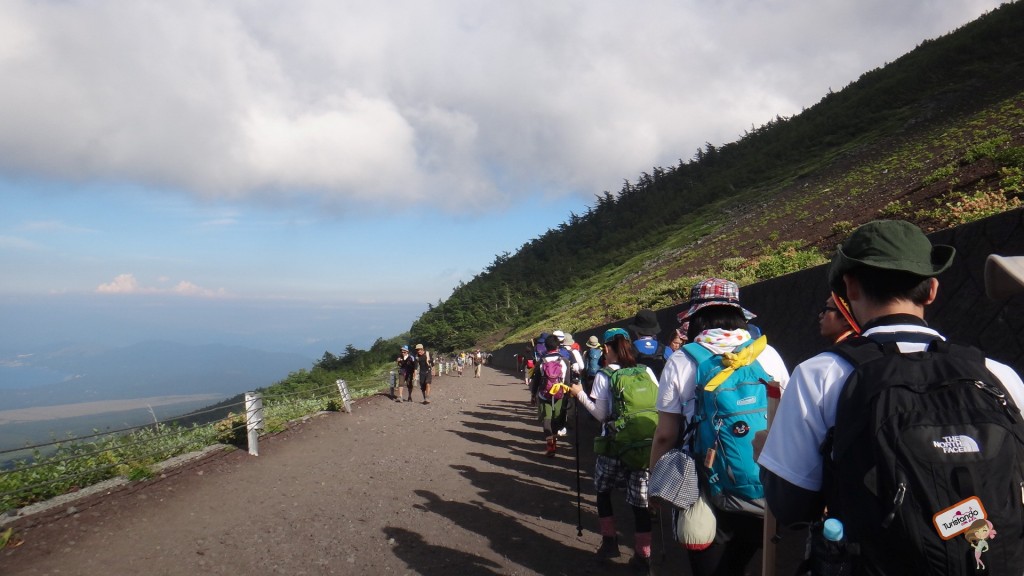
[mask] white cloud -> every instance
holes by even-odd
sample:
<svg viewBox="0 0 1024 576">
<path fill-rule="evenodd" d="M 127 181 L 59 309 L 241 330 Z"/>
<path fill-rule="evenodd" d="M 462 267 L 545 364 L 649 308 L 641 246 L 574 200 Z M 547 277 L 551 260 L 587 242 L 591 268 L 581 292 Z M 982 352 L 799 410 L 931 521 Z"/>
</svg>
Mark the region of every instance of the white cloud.
<svg viewBox="0 0 1024 576">
<path fill-rule="evenodd" d="M 170 288 L 162 288 L 142 286 L 132 273 L 118 274 L 111 282 L 98 285 L 95 292 L 102 294 L 174 294 L 183 296 L 208 298 L 229 296 L 223 288 L 215 290 L 204 288 L 188 281 L 181 281 Z M 167 282 L 167 277 L 159 277 L 158 282 Z"/>
<path fill-rule="evenodd" d="M 60 232 L 87 233 L 96 232 L 94 230 L 87 228 L 70 225 L 62 221 L 56 220 L 27 221 L 18 228 L 23 231 L 40 232 Z"/>
<path fill-rule="evenodd" d="M 120 274 L 113 279 L 110 283 L 100 284 L 96 289 L 97 293 L 110 294 L 134 294 L 142 291 L 136 278 L 131 274 Z"/>
<path fill-rule="evenodd" d="M 607 0 L 427 3 L 405 0 L 365 3 L 306 0 L 285 3 L 199 0 L 77 3 L 13 0 L 0 4 L 0 127 L 0 172 L 79 181 L 120 181 L 179 189 L 209 198 L 306 198 L 335 207 L 427 202 L 462 210 L 506 205 L 528 189 L 590 196 L 652 167 L 688 159 L 703 142 L 726 143 L 779 114 L 791 115 L 870 70 L 998 5 L 998 0 L 843 1 L 750 3 L 745 1 L 624 3 Z"/>
<path fill-rule="evenodd" d="M 42 249 L 39 245 L 27 239 L 19 237 L 13 236 L 0 235 L 0 249 L 23 251 L 33 251 Z"/>
</svg>

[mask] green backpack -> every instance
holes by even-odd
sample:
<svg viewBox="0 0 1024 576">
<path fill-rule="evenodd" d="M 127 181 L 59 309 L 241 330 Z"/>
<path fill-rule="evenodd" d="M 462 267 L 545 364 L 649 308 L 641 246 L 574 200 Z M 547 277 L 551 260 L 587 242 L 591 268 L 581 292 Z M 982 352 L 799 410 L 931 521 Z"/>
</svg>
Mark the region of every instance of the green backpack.
<svg viewBox="0 0 1024 576">
<path fill-rule="evenodd" d="M 645 365 L 639 365 L 613 371 L 606 367 L 600 371 L 609 377 L 609 389 L 612 395 L 612 413 L 610 418 L 604 425 L 606 434 L 595 439 L 595 453 L 617 458 L 632 470 L 645 470 L 649 468 L 652 441 L 658 420 L 656 405 L 658 386 L 651 378 Z"/>
</svg>

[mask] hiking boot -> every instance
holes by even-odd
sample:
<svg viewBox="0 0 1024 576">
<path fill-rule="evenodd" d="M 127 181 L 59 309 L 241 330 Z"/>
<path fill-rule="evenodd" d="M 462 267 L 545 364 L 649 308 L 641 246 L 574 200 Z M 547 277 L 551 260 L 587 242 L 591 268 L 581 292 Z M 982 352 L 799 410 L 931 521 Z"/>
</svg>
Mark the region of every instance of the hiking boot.
<svg viewBox="0 0 1024 576">
<path fill-rule="evenodd" d="M 548 437 L 547 442 L 547 446 L 545 454 L 548 457 L 554 457 L 556 450 L 556 440 L 554 436 Z"/>
<path fill-rule="evenodd" d="M 629 560 L 628 565 L 632 570 L 634 574 L 642 575 L 646 576 L 651 574 L 650 558 L 634 554 Z"/>
<path fill-rule="evenodd" d="M 567 428 L 564 427 L 559 430 L 558 429 L 557 436 L 560 437 L 564 437 L 568 434 Z"/>
<path fill-rule="evenodd" d="M 601 545 L 597 551 L 596 554 L 599 560 L 605 560 L 618 557 L 621 555 L 618 544 L 617 537 L 611 536 L 603 536 Z"/>
</svg>

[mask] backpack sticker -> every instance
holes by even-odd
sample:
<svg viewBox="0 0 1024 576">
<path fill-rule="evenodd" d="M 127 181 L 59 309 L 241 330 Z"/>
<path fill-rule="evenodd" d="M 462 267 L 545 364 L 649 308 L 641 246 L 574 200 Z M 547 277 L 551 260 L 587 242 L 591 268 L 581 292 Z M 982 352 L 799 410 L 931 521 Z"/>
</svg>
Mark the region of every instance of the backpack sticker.
<svg viewBox="0 0 1024 576">
<path fill-rule="evenodd" d="M 982 562 L 981 557 L 984 552 L 988 551 L 989 547 L 988 540 L 993 539 L 996 535 L 996 531 L 992 523 L 986 519 L 980 519 L 974 521 L 966 532 L 965 537 L 969 544 L 974 550 L 975 566 L 976 570 L 986 570 L 985 564 Z"/>
<path fill-rule="evenodd" d="M 972 496 L 953 505 L 939 512 L 933 516 L 933 523 L 940 537 L 944 540 L 949 540 L 970 530 L 975 522 L 979 520 L 986 520 L 987 515 L 980 499 L 976 496 Z"/>
<path fill-rule="evenodd" d="M 750 429 L 749 425 L 744 421 L 739 421 L 734 424 L 732 431 L 733 435 L 740 437 L 746 436 L 749 433 Z"/>
</svg>

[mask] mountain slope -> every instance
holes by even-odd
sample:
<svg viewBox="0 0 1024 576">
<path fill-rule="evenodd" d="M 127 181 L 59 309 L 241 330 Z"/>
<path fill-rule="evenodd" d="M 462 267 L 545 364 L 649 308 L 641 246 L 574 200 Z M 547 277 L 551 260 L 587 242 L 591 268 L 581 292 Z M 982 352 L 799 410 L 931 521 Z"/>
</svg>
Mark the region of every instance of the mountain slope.
<svg viewBox="0 0 1024 576">
<path fill-rule="evenodd" d="M 777 118 L 730 144 L 704 146 L 691 161 L 641 174 L 635 183 L 627 182 L 618 193 L 605 192 L 583 215 L 571 214 L 565 225 L 523 245 L 515 254 L 500 254 L 483 273 L 455 290 L 450 298 L 424 314 L 412 327 L 413 338 L 444 350 L 527 338 L 554 324 L 572 331 L 630 315 L 639 307 L 660 307 L 684 299 L 691 284 L 700 276 L 717 273 L 747 283 L 824 262 L 835 243 L 856 225 L 882 216 L 909 219 L 932 231 L 1017 206 L 1024 191 L 1024 79 L 1024 4 L 1017 2 L 1002 7 L 942 38 L 928 41 L 886 67 L 868 72 L 839 92 L 827 94 L 818 104 L 791 118 Z"/>
</svg>

